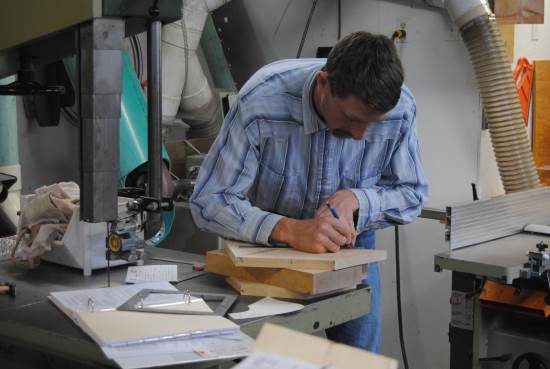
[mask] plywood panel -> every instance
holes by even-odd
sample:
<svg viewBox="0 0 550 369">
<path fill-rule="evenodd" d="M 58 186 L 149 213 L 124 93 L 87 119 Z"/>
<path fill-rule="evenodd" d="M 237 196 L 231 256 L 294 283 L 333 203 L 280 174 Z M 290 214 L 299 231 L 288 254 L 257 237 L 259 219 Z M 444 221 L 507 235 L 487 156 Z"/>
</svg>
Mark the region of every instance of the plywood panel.
<svg viewBox="0 0 550 369">
<path fill-rule="evenodd" d="M 538 167 L 537 169 L 542 183 L 545 185 L 550 186 L 550 165 L 548 165 L 546 166 Z"/>
<path fill-rule="evenodd" d="M 343 249 L 336 253 L 313 254 L 299 251 L 291 248 L 283 248 L 263 247 L 243 242 L 224 240 L 224 247 L 227 253 L 235 265 L 241 267 L 285 268 L 297 268 L 323 270 L 337 270 L 370 263 L 385 260 L 386 258 L 386 250 Z"/>
<path fill-rule="evenodd" d="M 330 271 L 303 269 L 265 268 L 241 267 L 236 267 L 233 263 L 228 255 L 222 250 L 216 250 L 207 252 L 207 271 L 223 275 L 229 277 L 234 277 L 242 280 L 266 284 L 285 288 L 299 293 L 316 294 L 328 292 L 347 287 L 347 286 L 359 284 L 367 275 L 367 265 L 362 265 L 335 271 Z"/>
<path fill-rule="evenodd" d="M 539 169 L 550 165 L 550 108 L 548 102 L 550 99 L 550 60 L 535 61 L 534 91 L 533 136 L 533 149 L 535 164 Z"/>
<path fill-rule="evenodd" d="M 305 294 L 296 292 L 280 287 L 249 281 L 243 280 L 233 277 L 226 278 L 227 283 L 243 296 L 254 296 L 280 298 L 306 300 L 316 298 L 339 292 L 342 292 L 356 288 L 356 285 L 351 285 L 347 287 L 326 293 L 316 294 Z"/>
<path fill-rule="evenodd" d="M 340 344 L 318 337 L 294 331 L 288 328 L 277 326 L 266 322 L 256 340 L 254 351 L 266 352 L 291 358 L 313 364 L 319 367 L 328 367 L 354 369 L 398 369 L 398 363 L 396 360 L 363 350 Z"/>
<path fill-rule="evenodd" d="M 544 23 L 544 0 L 495 0 L 495 13 L 498 23 L 519 24 L 540 24 Z"/>
</svg>

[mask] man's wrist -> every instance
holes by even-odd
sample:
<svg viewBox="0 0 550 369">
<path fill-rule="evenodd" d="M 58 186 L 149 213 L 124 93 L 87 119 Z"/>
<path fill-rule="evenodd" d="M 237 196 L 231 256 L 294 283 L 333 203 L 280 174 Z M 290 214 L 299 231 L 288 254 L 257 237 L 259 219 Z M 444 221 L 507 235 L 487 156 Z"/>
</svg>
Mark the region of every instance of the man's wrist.
<svg viewBox="0 0 550 369">
<path fill-rule="evenodd" d="M 360 207 L 360 203 L 359 199 L 353 190 L 347 189 L 341 191 L 345 191 L 350 197 L 354 203 L 353 212 L 354 214 L 358 213 Z"/>
<path fill-rule="evenodd" d="M 278 221 L 273 229 L 271 234 L 269 238 L 270 242 L 281 242 L 289 244 L 292 244 L 293 236 L 292 238 L 293 233 L 292 229 L 295 222 L 295 220 L 287 217 L 283 217 Z"/>
</svg>

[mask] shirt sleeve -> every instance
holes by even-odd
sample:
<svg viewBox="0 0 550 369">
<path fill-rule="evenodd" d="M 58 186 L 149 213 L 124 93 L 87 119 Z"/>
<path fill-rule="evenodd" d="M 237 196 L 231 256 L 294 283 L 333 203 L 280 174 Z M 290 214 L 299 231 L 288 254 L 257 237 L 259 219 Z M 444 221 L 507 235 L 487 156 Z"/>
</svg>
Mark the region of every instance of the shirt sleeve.
<svg viewBox="0 0 550 369">
<path fill-rule="evenodd" d="M 400 139 L 393 153 L 389 163 L 382 172 L 381 178 L 376 185 L 368 188 L 361 188 L 351 189 L 359 201 L 357 228 L 358 233 L 372 229 L 381 228 L 397 224 L 406 224 L 411 222 L 420 214 L 423 203 L 427 200 L 428 192 L 428 187 L 422 166 L 416 128 L 416 110 L 414 109 L 407 120 L 405 117 Z"/>
<path fill-rule="evenodd" d="M 243 120 L 238 100 L 232 107 L 223 124 L 220 132 L 217 137 L 200 169 L 194 191 L 190 199 L 191 212 L 196 225 L 202 230 L 214 233 L 222 237 L 243 240 L 267 245 L 273 229 L 282 216 L 262 210 L 252 205 L 246 194 L 253 185 L 257 175 L 259 166 L 258 136 L 249 132 L 254 129 L 254 123 L 248 124 Z"/>
</svg>

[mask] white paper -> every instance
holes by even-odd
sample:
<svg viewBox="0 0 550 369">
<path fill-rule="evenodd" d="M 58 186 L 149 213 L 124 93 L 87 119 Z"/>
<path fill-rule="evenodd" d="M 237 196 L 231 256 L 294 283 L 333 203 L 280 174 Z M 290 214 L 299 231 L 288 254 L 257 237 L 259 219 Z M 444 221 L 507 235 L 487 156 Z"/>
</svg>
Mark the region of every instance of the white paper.
<svg viewBox="0 0 550 369">
<path fill-rule="evenodd" d="M 153 282 L 160 281 L 177 282 L 178 279 L 177 274 L 177 265 L 146 265 L 142 266 L 134 266 L 128 267 L 126 279 L 126 283 L 136 283 Z"/>
<path fill-rule="evenodd" d="M 114 361 L 123 369 L 136 369 L 196 362 L 207 360 L 244 357 L 251 352 L 254 342 L 251 338 L 242 333 L 238 335 L 229 335 L 207 338 L 167 342 L 160 344 L 144 344 L 132 347 L 133 352 L 123 352 L 115 353 Z M 132 356 L 121 356 L 125 354 Z"/>
<path fill-rule="evenodd" d="M 247 319 L 275 315 L 288 313 L 301 310 L 305 306 L 300 304 L 278 300 L 268 297 L 266 297 L 250 305 L 248 310 L 244 312 L 234 313 L 230 313 L 229 316 L 233 319 Z"/>
<path fill-rule="evenodd" d="M 287 369 L 320 369 L 321 366 L 298 360 L 280 355 L 262 352 L 254 352 L 239 364 L 233 367 L 233 369 L 278 369 L 282 368 Z"/>
<path fill-rule="evenodd" d="M 50 293 L 50 297 L 54 303 L 66 312 L 89 310 L 92 306 L 94 311 L 111 310 L 115 309 L 143 289 L 154 289 L 172 291 L 178 290 L 168 282 L 154 282 L 135 285 L 126 285 L 107 288 L 100 288 L 84 290 L 80 290 L 57 292 Z"/>
</svg>

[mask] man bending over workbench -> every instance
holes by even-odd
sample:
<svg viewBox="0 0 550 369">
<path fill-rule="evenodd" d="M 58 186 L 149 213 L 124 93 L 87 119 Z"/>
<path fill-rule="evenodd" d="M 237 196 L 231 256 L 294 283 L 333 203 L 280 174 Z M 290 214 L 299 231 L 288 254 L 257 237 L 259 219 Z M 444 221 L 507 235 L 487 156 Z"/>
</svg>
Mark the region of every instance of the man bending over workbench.
<svg viewBox="0 0 550 369">
<path fill-rule="evenodd" d="M 347 245 L 363 248 L 374 248 L 375 229 L 397 224 L 409 223 L 418 215 L 427 196 L 427 185 L 420 159 L 415 119 L 416 107 L 412 92 L 403 84 L 404 73 L 393 43 L 385 36 L 356 31 L 338 42 L 327 59 L 299 59 L 274 62 L 258 70 L 242 88 L 202 166 L 190 201 L 193 218 L 200 228 L 227 238 L 239 239 L 267 245 L 282 242 L 300 250 L 313 253 L 334 252 Z M 366 282 L 372 287 L 371 308 L 368 315 L 326 330 L 329 339 L 376 352 L 380 351 L 380 286 L 378 265 L 371 264 Z"/>
</svg>

